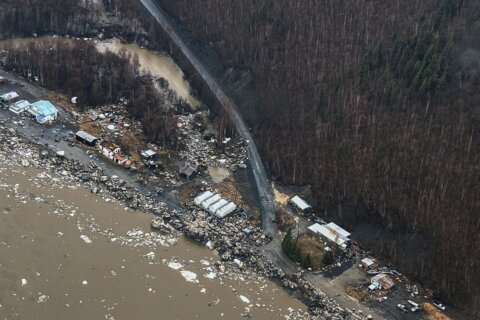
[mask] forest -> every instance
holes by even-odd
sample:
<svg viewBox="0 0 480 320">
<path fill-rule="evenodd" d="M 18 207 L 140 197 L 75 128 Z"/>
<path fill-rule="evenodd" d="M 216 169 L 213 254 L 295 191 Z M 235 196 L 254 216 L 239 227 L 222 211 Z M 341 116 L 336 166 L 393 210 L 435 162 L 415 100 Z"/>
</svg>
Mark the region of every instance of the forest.
<svg viewBox="0 0 480 320">
<path fill-rule="evenodd" d="M 162 145 L 174 146 L 176 142 L 176 117 L 173 109 L 166 105 L 165 97 L 155 87 L 151 77 L 140 75 L 139 69 L 138 58 L 129 56 L 123 51 L 118 55 L 108 51 L 104 53 L 98 52 L 93 43 L 58 38 L 49 40 L 42 39 L 32 40 L 25 46 L 17 46 L 13 43 L 1 44 L 2 54 L 2 66 L 5 70 L 14 72 L 32 81 L 38 80 L 38 84 L 46 88 L 59 91 L 69 96 L 78 96 L 78 106 L 83 109 L 108 104 L 118 103 L 123 96 L 128 99 L 127 109 L 134 118 L 141 120 L 143 127 L 148 139 Z"/>
<path fill-rule="evenodd" d="M 252 72 L 258 101 L 253 114 L 244 110 L 270 174 L 283 183 L 312 186 L 317 214 L 350 228 L 361 222 L 373 223 L 397 235 L 420 234 L 425 240 L 420 254 L 405 254 L 401 241 L 389 241 L 372 248 L 407 273 L 435 291 L 435 295 L 468 310 L 474 319 L 480 318 L 480 77 L 480 2 L 472 0 L 381 1 L 268 0 L 156 0 L 166 10 L 200 42 L 214 48 L 227 68 Z M 129 98 L 131 114 L 143 120 L 146 132 L 153 139 L 167 144 L 176 118 L 162 107 L 162 97 L 151 96 L 150 82 L 122 63 L 123 58 L 93 54 L 87 46 L 73 47 L 63 44 L 56 54 L 40 48 L 31 48 L 40 57 L 37 62 L 25 52 L 10 53 L 7 65 L 26 76 L 30 73 L 38 75 L 44 70 L 54 70 L 51 76 L 44 74 L 39 78 L 47 88 L 57 87 L 67 94 L 77 94 L 85 106 L 113 102 L 122 94 Z M 38 35 L 59 32 L 89 35 L 98 28 L 95 21 L 101 21 L 93 1 L 53 0 L 2 1 L 0 33 L 2 37 Z M 177 52 L 140 10 L 137 1 L 101 0 L 112 16 L 127 22 L 135 36 L 145 31 L 153 43 L 177 57 Z M 192 74 L 187 74 L 204 103 L 214 108 L 215 103 L 205 86 Z M 180 56 L 178 62 L 185 71 L 190 68 Z M 225 115 L 219 115 L 221 127 L 227 127 Z M 105 89 L 108 95 L 96 94 Z"/>
<path fill-rule="evenodd" d="M 362 222 L 374 223 L 396 234 L 420 234 L 424 239 L 422 254 L 403 255 L 400 241 L 390 241 L 373 248 L 400 268 L 434 290 L 437 296 L 468 309 L 474 319 L 480 317 L 480 126 L 480 39 L 480 5 L 477 1 L 445 0 L 407 1 L 344 1 L 306 0 L 301 2 L 261 0 L 247 1 L 223 0 L 156 0 L 203 44 L 212 44 L 228 67 L 252 70 L 259 101 L 255 115 L 244 114 L 253 129 L 270 174 L 284 183 L 312 185 L 318 214 L 351 228 Z"/>
</svg>

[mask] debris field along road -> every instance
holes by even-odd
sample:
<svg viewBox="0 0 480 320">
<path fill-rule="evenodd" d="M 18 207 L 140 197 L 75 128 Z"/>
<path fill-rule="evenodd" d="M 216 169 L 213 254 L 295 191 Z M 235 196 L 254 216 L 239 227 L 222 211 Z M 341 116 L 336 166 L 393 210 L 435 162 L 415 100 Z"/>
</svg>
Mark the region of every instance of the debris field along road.
<svg viewBox="0 0 480 320">
<path fill-rule="evenodd" d="M 247 154 L 250 166 L 253 172 L 257 190 L 262 209 L 262 228 L 274 234 L 276 230 L 276 226 L 272 222 L 275 210 L 273 189 L 271 187 L 268 180 L 266 171 L 259 154 L 256 145 L 235 104 L 224 92 L 217 82 L 187 45 L 180 37 L 166 17 L 165 13 L 155 4 L 153 0 L 139 0 L 151 14 L 191 63 L 207 84 L 218 100 L 226 110 L 230 116 L 232 121 L 235 125 L 237 131 L 240 136 L 247 141 L 248 147 Z"/>
</svg>

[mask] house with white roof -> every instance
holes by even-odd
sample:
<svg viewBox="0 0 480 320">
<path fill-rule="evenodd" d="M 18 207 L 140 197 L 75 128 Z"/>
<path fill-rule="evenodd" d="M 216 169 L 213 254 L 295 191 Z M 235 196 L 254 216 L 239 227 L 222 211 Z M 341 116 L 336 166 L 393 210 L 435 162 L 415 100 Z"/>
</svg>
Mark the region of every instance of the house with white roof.
<svg viewBox="0 0 480 320">
<path fill-rule="evenodd" d="M 59 111 L 58 110 L 51 102 L 45 100 L 41 100 L 32 104 L 28 111 L 31 114 L 36 118 L 37 122 L 41 123 L 45 123 L 54 121 L 58 116 Z"/>
<path fill-rule="evenodd" d="M 296 195 L 290 199 L 289 202 L 295 208 L 303 213 L 307 213 L 311 212 L 312 208 L 306 201 L 299 197 L 299 196 Z"/>
<path fill-rule="evenodd" d="M 349 237 L 350 233 L 345 230 L 334 223 L 330 223 L 326 225 L 323 225 L 316 223 L 308 227 L 308 232 L 313 235 L 321 238 L 321 239 L 334 245 L 342 250 L 346 250 L 350 241 Z"/>
<path fill-rule="evenodd" d="M 20 114 L 29 109 L 30 107 L 30 103 L 26 100 L 20 100 L 10 105 L 9 110 L 16 114 Z"/>
</svg>

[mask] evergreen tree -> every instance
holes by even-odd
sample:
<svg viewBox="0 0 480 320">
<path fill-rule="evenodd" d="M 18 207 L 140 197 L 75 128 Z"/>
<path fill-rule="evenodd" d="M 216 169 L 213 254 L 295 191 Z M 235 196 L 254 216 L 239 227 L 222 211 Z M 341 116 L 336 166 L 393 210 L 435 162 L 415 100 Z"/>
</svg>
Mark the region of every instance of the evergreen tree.
<svg viewBox="0 0 480 320">
<path fill-rule="evenodd" d="M 310 254 L 307 254 L 303 260 L 302 262 L 302 266 L 305 268 L 309 268 L 312 267 L 312 263 Z"/>
<path fill-rule="evenodd" d="M 291 255 L 292 251 L 292 245 L 294 245 L 291 229 L 289 229 L 282 242 L 282 247 L 285 253 L 289 256 Z"/>
<path fill-rule="evenodd" d="M 326 251 L 323 257 L 322 262 L 326 265 L 330 265 L 334 262 L 334 258 L 333 253 L 332 251 Z"/>
</svg>

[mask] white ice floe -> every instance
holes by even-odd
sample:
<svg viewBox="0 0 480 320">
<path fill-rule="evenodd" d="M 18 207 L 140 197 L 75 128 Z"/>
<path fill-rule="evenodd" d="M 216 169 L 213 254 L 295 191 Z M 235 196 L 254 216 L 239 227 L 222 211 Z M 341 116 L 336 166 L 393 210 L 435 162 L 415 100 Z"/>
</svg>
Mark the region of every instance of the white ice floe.
<svg viewBox="0 0 480 320">
<path fill-rule="evenodd" d="M 168 263 L 168 267 L 173 268 L 171 269 L 177 270 L 181 269 L 183 267 L 182 264 L 179 263 L 174 261 L 172 261 Z"/>
<path fill-rule="evenodd" d="M 85 235 L 81 235 L 80 237 L 84 242 L 88 244 L 92 243 L 91 239 L 87 236 Z"/>
<path fill-rule="evenodd" d="M 38 303 L 43 303 L 47 302 L 47 301 L 49 297 L 47 295 L 43 294 L 44 295 L 40 295 L 37 300 Z"/>
<path fill-rule="evenodd" d="M 21 285 L 24 286 L 27 284 L 27 280 L 22 278 L 21 281 Z"/>
<path fill-rule="evenodd" d="M 212 271 L 213 272 L 210 272 L 204 275 L 204 277 L 208 278 L 209 279 L 213 279 L 217 277 L 217 273 L 216 273 Z"/>
<path fill-rule="evenodd" d="M 209 266 L 210 264 L 210 262 L 206 260 L 200 260 L 200 262 L 202 265 Z"/>
<path fill-rule="evenodd" d="M 245 303 L 249 304 L 250 302 L 250 300 L 246 297 L 242 295 L 240 295 L 239 298 Z"/>
<path fill-rule="evenodd" d="M 197 274 L 196 274 L 193 272 L 187 270 L 183 270 L 180 272 L 187 282 L 189 282 L 198 283 L 199 281 L 197 279 Z"/>
</svg>

